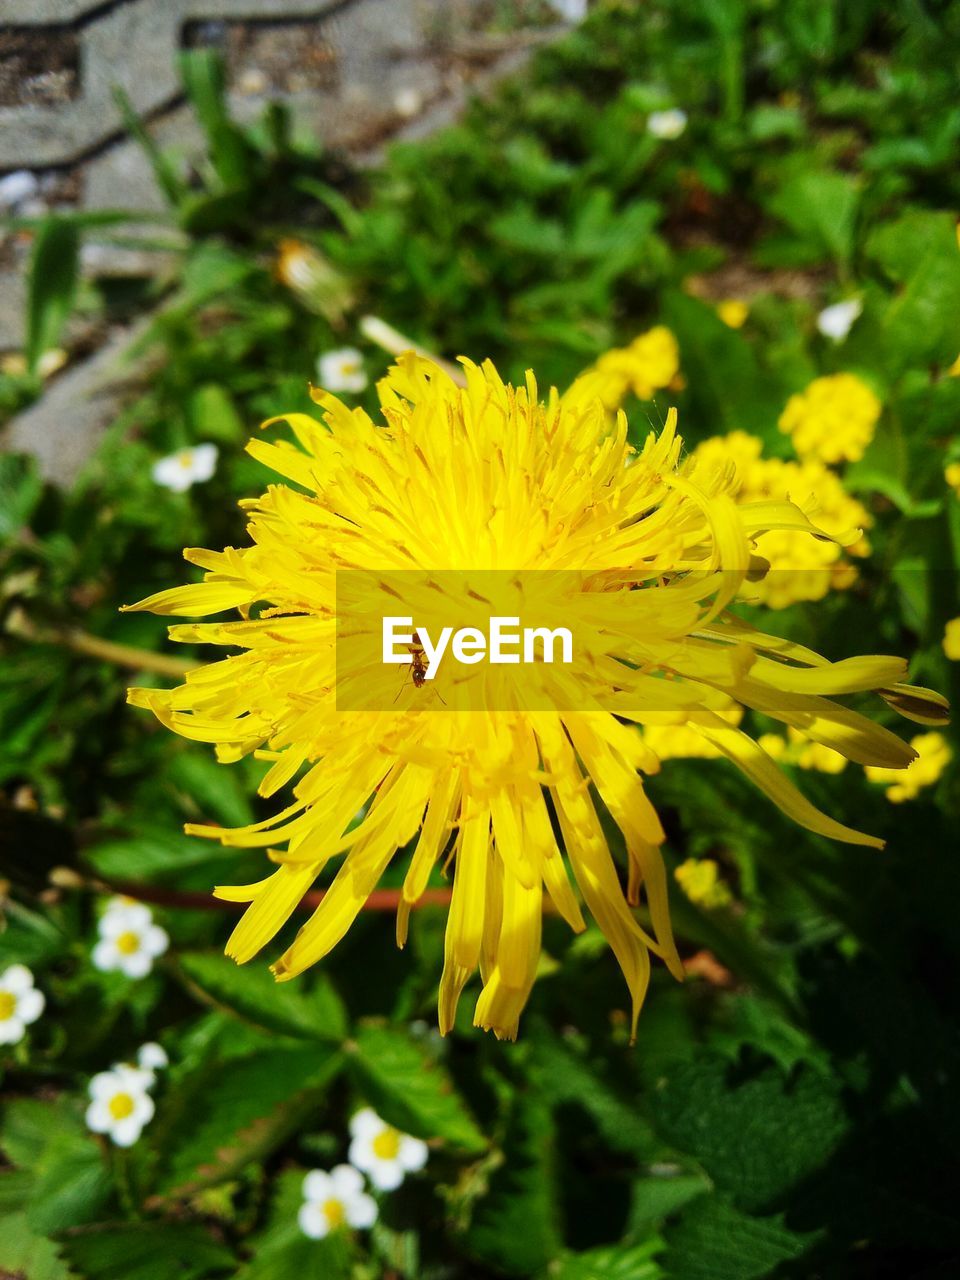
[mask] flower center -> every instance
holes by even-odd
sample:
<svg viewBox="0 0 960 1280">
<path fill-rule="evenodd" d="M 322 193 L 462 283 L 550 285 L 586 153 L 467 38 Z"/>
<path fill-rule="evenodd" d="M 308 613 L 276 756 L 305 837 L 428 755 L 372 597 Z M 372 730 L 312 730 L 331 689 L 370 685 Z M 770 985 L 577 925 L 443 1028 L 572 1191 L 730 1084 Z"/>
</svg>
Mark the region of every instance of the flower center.
<svg viewBox="0 0 960 1280">
<path fill-rule="evenodd" d="M 343 1205 L 341 1201 L 335 1198 L 330 1198 L 323 1203 L 323 1213 L 325 1214 L 329 1227 L 333 1229 L 343 1225 L 345 1218 L 345 1214 Z"/>
<path fill-rule="evenodd" d="M 17 999 L 12 993 L 4 991 L 0 991 L 0 1022 L 5 1021 L 13 1017 L 15 1013 L 17 1005 Z"/>
<path fill-rule="evenodd" d="M 381 1160 L 395 1160 L 398 1154 L 400 1145 L 400 1133 L 391 1127 L 386 1128 L 373 1139 L 372 1148 L 375 1155 Z"/>
<path fill-rule="evenodd" d="M 109 1102 L 109 1110 L 112 1117 L 116 1120 L 123 1120 L 132 1114 L 134 1110 L 134 1101 L 130 1094 L 121 1092 L 113 1096 Z"/>
<path fill-rule="evenodd" d="M 116 940 L 116 946 L 118 951 L 122 954 L 127 955 L 131 955 L 137 952 L 140 947 L 140 939 L 137 933 L 133 931 L 125 931 L 118 936 Z"/>
<path fill-rule="evenodd" d="M 184 469 L 188 469 L 191 467 L 193 459 L 191 450 L 184 449 L 177 454 L 177 459 L 180 465 Z"/>
</svg>

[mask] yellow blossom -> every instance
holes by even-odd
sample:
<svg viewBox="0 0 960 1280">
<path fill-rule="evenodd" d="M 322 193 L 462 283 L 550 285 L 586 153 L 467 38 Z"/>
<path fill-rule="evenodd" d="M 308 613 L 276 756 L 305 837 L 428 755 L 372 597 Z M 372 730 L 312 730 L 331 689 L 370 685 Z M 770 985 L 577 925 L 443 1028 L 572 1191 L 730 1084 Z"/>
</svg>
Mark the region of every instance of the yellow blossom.
<svg viewBox="0 0 960 1280">
<path fill-rule="evenodd" d="M 712 859 L 687 859 L 675 869 L 674 876 L 684 893 L 693 903 L 709 910 L 728 906 L 732 900 L 732 894 L 728 885 L 720 878 L 718 863 Z"/>
<path fill-rule="evenodd" d="M 648 400 L 658 391 L 674 385 L 679 373 L 679 347 L 673 334 L 666 326 L 657 326 L 639 336 L 627 347 L 612 349 L 599 358 L 595 366 L 585 372 L 578 381 L 582 393 L 600 399 L 610 412 L 616 411 L 630 391 L 640 399 Z"/>
<path fill-rule="evenodd" d="M 739 501 L 791 500 L 801 505 L 818 527 L 840 541 L 853 531 L 867 529 L 873 522 L 866 509 L 846 492 L 839 477 L 821 463 L 812 460 L 800 462 L 763 458 L 761 440 L 741 430 L 710 438 L 695 449 L 694 457 L 707 465 L 731 467 Z M 859 557 L 870 553 L 867 539 L 859 536 L 845 548 L 835 541 L 812 538 L 788 529 L 777 529 L 759 536 L 755 546 L 756 554 L 771 566 L 763 578 L 744 587 L 745 596 L 777 609 L 799 601 L 821 599 L 831 590 L 847 589 L 856 578 L 856 569 L 844 556 L 844 551 Z"/>
<path fill-rule="evenodd" d="M 953 661 L 960 661 L 960 616 L 949 621 L 946 625 L 942 644 L 944 652 L 947 658 Z"/>
<path fill-rule="evenodd" d="M 899 803 L 913 799 L 925 788 L 937 782 L 951 759 L 952 752 L 948 742 L 940 732 L 930 732 L 913 737 L 910 744 L 917 756 L 905 771 L 878 767 L 866 767 L 865 772 L 870 781 L 885 785 L 887 799 L 894 803 Z"/>
<path fill-rule="evenodd" d="M 844 770 L 848 762 L 847 758 L 841 753 L 809 738 L 805 734 L 790 726 L 787 737 L 774 733 L 763 734 L 758 739 L 758 743 L 773 759 L 805 769 L 828 773 L 838 773 Z"/>
<path fill-rule="evenodd" d="M 952 462 L 945 468 L 944 475 L 946 482 L 955 492 L 958 497 L 960 497 L 960 462 Z"/>
<path fill-rule="evenodd" d="M 740 329 L 745 323 L 749 315 L 749 305 L 741 299 L 728 299 L 719 303 L 716 308 L 718 316 L 724 324 L 733 329 Z"/>
<path fill-rule="evenodd" d="M 733 471 L 683 459 L 675 413 L 635 451 L 622 412 L 611 427 L 601 402 L 579 385 L 542 403 L 532 373 L 520 389 L 504 384 L 492 365 L 463 361 L 466 386 L 458 386 L 439 366 L 408 352 L 378 386 L 384 425 L 322 390 L 312 392 L 321 415 L 284 414 L 299 445 L 256 438 L 248 450 L 287 481 L 244 503 L 250 544 L 217 552 L 189 548 L 185 556 L 205 571 L 203 582 L 158 592 L 134 608 L 203 619 L 237 610 L 241 616 L 172 626 L 174 641 L 223 647 L 224 659 L 189 671 L 177 689 L 131 689 L 130 700 L 188 739 L 212 744 L 224 764 L 252 753 L 272 763 L 258 790 L 266 798 L 292 786 L 292 801 L 268 818 L 237 829 L 191 824 L 187 831 L 229 847 L 265 850 L 272 872 L 257 883 L 217 888 L 218 897 L 247 906 L 226 947 L 235 961 L 248 961 L 276 936 L 318 877 L 328 886 L 318 907 L 272 968 L 285 982 L 323 959 L 344 936 L 397 851 L 410 846 L 398 916 L 398 941 L 406 940 L 408 917 L 437 867 L 453 871 L 439 1002 L 441 1031 L 450 1030 L 461 991 L 480 968 L 475 1024 L 512 1038 L 538 969 L 544 890 L 573 930 L 584 929 L 581 901 L 599 923 L 622 967 L 631 994 L 634 1026 L 648 985 L 651 953 L 683 976 L 670 925 L 662 827 L 643 782 L 660 764 L 635 726 L 681 722 L 696 730 L 797 823 L 824 836 L 875 847 L 883 843 L 817 810 L 746 733 L 718 712 L 732 701 L 785 723 L 862 764 L 905 769 L 915 754 L 895 735 L 833 699 L 873 689 L 900 712 L 923 723 L 941 723 L 946 705 L 936 695 L 901 684 L 907 664 L 895 656 L 854 657 L 832 662 L 803 646 L 760 632 L 727 610 L 749 571 L 754 541 L 772 527 L 811 534 L 815 527 L 791 501 L 736 502 Z M 567 676 L 584 710 L 525 710 L 530 666 L 502 667 L 514 709 L 446 709 L 408 678 L 400 701 L 374 711 L 344 710 L 337 701 L 337 583 L 342 571 L 419 571 L 435 582 L 442 571 L 522 573 L 577 569 L 582 613 L 609 620 L 586 633 L 587 654 Z M 598 804 L 622 831 L 626 865 L 621 872 L 607 844 Z M 636 636 L 617 626 L 628 603 L 644 621 Z"/>
<path fill-rule="evenodd" d="M 950 365 L 946 371 L 947 375 L 953 377 L 960 377 L 960 355 L 958 355 L 954 362 Z"/>
<path fill-rule="evenodd" d="M 872 439 L 882 406 L 873 391 L 857 376 L 848 372 L 817 378 L 802 392 L 790 398 L 779 420 L 780 431 L 791 435 L 797 454 L 802 458 L 810 458 L 833 464 L 846 460 L 855 461 L 861 458 Z"/>
</svg>

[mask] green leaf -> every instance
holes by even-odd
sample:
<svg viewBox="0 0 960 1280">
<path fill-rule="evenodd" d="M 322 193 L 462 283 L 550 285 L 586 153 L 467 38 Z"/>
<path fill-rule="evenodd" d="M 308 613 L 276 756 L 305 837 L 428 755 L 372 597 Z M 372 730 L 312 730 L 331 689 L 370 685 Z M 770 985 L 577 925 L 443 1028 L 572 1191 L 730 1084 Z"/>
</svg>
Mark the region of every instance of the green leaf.
<svg viewBox="0 0 960 1280">
<path fill-rule="evenodd" d="M 37 471 L 35 460 L 27 455 L 0 454 L 0 544 L 17 535 L 28 522 L 42 494 L 43 483 Z"/>
<path fill-rule="evenodd" d="M 141 147 L 148 159 L 152 169 L 155 182 L 171 205 L 176 206 L 185 194 L 186 186 L 179 174 L 175 165 L 161 150 L 134 109 L 129 98 L 123 90 L 114 86 L 113 95 L 126 130 Z"/>
<path fill-rule="evenodd" d="M 253 1258 L 238 1274 L 238 1280 L 302 1280 L 308 1276 L 322 1276 L 324 1280 L 339 1280 L 351 1273 L 350 1237 L 342 1233 L 334 1233 L 319 1241 L 304 1237 L 296 1217 L 303 1202 L 304 1171 L 291 1169 L 280 1174 L 274 1185 L 274 1194 L 268 1223 L 265 1229 L 249 1242 L 254 1252 Z"/>
<path fill-rule="evenodd" d="M 509 1276 L 526 1276 L 545 1266 L 558 1255 L 561 1247 L 554 1184 L 554 1129 L 550 1108 L 534 1087 L 514 1094 L 506 1119 L 503 1161 L 490 1178 L 489 1189 L 476 1205 L 471 1223 L 463 1239 L 464 1248 L 471 1257 Z"/>
<path fill-rule="evenodd" d="M 902 285 L 884 314 L 882 323 L 889 364 L 895 374 L 912 366 L 930 363 L 949 364 L 957 355 L 957 316 L 960 312 L 960 260 L 952 215 L 913 212 L 879 229 L 869 240 L 868 251 Z"/>
<path fill-rule="evenodd" d="M 0 1273 L 12 1277 L 22 1277 L 26 1280 L 75 1280 L 58 1254 L 57 1247 L 50 1241 L 36 1234 L 29 1225 L 23 1213 L 0 1215 Z"/>
<path fill-rule="evenodd" d="M 57 346 L 61 333 L 72 308 L 77 284 L 79 253 L 79 237 L 76 225 L 51 217 L 42 224 L 34 241 L 29 274 L 27 309 L 26 359 L 30 372 L 35 372 L 43 353 Z"/>
<path fill-rule="evenodd" d="M 837 1147 L 849 1125 L 840 1101 L 839 1085 L 832 1079 L 802 1067 L 789 1077 L 773 1066 L 739 1084 L 734 1080 L 734 1069 L 723 1059 L 702 1055 L 698 1059 L 664 1070 L 659 1081 L 654 1120 L 660 1133 L 677 1149 L 693 1154 L 720 1189 L 729 1193 L 740 1207 L 756 1210 L 776 1201 L 818 1168 Z"/>
<path fill-rule="evenodd" d="M 216 842 L 182 834 L 172 826 L 145 826 L 127 836 L 100 841 L 83 850 L 83 858 L 98 874 L 109 880 L 125 880 L 150 884 L 163 882 L 179 876 L 187 869 L 222 860 L 233 860 L 236 856 L 236 850 L 225 849 Z"/>
<path fill-rule="evenodd" d="M 228 826 L 241 826 L 254 822 L 254 815 L 250 800 L 237 771 L 211 757 L 194 750 L 178 752 L 171 763 L 170 776 L 175 785 L 185 791 L 195 803 L 199 814 Z"/>
<path fill-rule="evenodd" d="M 224 1245 L 214 1240 L 202 1226 L 189 1223 L 160 1224 L 141 1222 L 118 1224 L 72 1236 L 62 1245 L 62 1252 L 72 1268 L 87 1280 L 173 1280 L 194 1280 L 235 1269 L 236 1261 L 231 1251 Z"/>
<path fill-rule="evenodd" d="M 791 177 L 768 203 L 771 211 L 789 225 L 796 233 L 827 253 L 841 266 L 847 267 L 853 256 L 855 223 L 860 197 L 859 183 L 845 174 L 828 171 L 808 171 Z"/>
<path fill-rule="evenodd" d="M 0 1147 L 8 1160 L 21 1170 L 29 1171 L 34 1179 L 26 1215 L 31 1228 L 40 1234 L 50 1234 L 94 1220 L 109 1199 L 112 1187 L 99 1147 L 83 1125 L 72 1098 L 65 1096 L 50 1101 L 31 1098 L 16 1099 L 5 1108 L 0 1135 Z"/>
<path fill-rule="evenodd" d="M 456 1092 L 448 1075 L 438 1063 L 427 1056 L 401 1031 L 386 1026 L 368 1025 L 360 1028 L 355 1037 L 356 1049 L 350 1060 L 359 1087 L 375 1110 L 398 1129 L 426 1139 L 441 1138 L 468 1151 L 479 1152 L 486 1148 L 486 1140 Z"/>
<path fill-rule="evenodd" d="M 629 1246 L 612 1246 L 564 1256 L 549 1269 L 550 1280 L 658 1280 L 666 1274 L 655 1259 L 657 1254 L 663 1251 L 663 1242 L 657 1238 L 637 1245 Z"/>
<path fill-rule="evenodd" d="M 207 1002 L 261 1028 L 301 1038 L 342 1041 L 347 1032 L 346 1012 L 329 979 L 323 974 L 304 979 L 297 983 L 278 984 L 266 968 L 253 965 L 241 968 L 221 954 L 208 952 L 184 952 L 178 956 L 179 966 L 188 981 Z"/>
<path fill-rule="evenodd" d="M 784 1227 L 781 1215 L 762 1218 L 750 1218 L 719 1197 L 702 1198 L 692 1205 L 666 1234 L 668 1249 L 662 1259 L 667 1275 L 685 1280 L 759 1280 L 772 1274 L 779 1263 L 802 1256 L 812 1243 L 813 1236 L 800 1236 Z"/>
<path fill-rule="evenodd" d="M 254 1160 L 263 1160 L 308 1121 L 325 1099 L 329 1083 L 343 1064 L 342 1055 L 318 1043 L 309 1047 L 271 1048 L 231 1062 L 227 1070 L 219 1063 L 181 1083 L 165 1103 L 155 1123 L 166 1131 L 172 1150 L 163 1188 L 165 1196 L 180 1197 L 203 1187 L 229 1179 Z"/>
</svg>

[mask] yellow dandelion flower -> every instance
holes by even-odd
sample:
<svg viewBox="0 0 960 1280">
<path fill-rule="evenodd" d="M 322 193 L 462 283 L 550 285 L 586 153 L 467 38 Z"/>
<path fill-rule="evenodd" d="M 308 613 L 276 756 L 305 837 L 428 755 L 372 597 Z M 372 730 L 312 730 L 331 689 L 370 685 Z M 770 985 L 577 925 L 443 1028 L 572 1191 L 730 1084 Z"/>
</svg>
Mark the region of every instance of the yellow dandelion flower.
<svg viewBox="0 0 960 1280">
<path fill-rule="evenodd" d="M 675 869 L 674 877 L 688 899 L 695 904 L 710 910 L 724 907 L 732 903 L 732 894 L 729 887 L 720 877 L 720 868 L 714 859 L 690 859 L 686 860 Z"/>
<path fill-rule="evenodd" d="M 693 758 L 708 759 L 721 757 L 722 753 L 719 748 L 707 740 L 692 726 L 684 722 L 678 717 L 678 723 L 648 723 L 643 730 L 643 740 L 661 762 L 673 758 Z M 715 706 L 714 711 L 735 727 L 739 726 L 743 716 L 743 707 L 729 698 L 726 703 Z"/>
<path fill-rule="evenodd" d="M 948 464 L 944 471 L 944 477 L 946 482 L 955 492 L 958 497 L 960 497 L 960 462 L 955 462 Z"/>
<path fill-rule="evenodd" d="M 847 589 L 856 579 L 856 567 L 844 558 L 844 552 L 860 557 L 869 553 L 869 543 L 862 535 L 849 542 L 850 531 L 868 529 L 873 522 L 868 511 L 846 492 L 839 477 L 821 463 L 811 460 L 800 462 L 763 458 L 761 440 L 741 430 L 711 438 L 700 444 L 694 452 L 695 459 L 710 467 L 728 466 L 733 472 L 735 489 L 739 502 L 789 500 L 798 503 L 816 525 L 836 541 L 818 539 L 787 529 L 773 530 L 756 538 L 755 554 L 770 567 L 759 581 L 751 581 L 744 591 L 744 595 L 777 610 L 802 600 L 812 601 L 823 598 L 830 590 Z"/>
<path fill-rule="evenodd" d="M 716 310 L 719 317 L 724 324 L 733 329 L 741 329 L 749 316 L 749 305 L 741 299 L 729 299 L 720 302 L 717 306 Z"/>
<path fill-rule="evenodd" d="M 674 334 L 666 326 L 657 326 L 637 337 L 628 347 L 613 349 L 600 357 L 596 364 L 578 379 L 579 395 L 590 398 L 599 398 L 610 412 L 615 411 L 622 403 L 629 391 L 644 401 L 652 398 L 656 391 L 675 386 L 679 377 L 679 348 Z"/>
<path fill-rule="evenodd" d="M 960 616 L 949 621 L 946 625 L 942 643 L 944 652 L 948 659 L 954 661 L 960 661 Z"/>
<path fill-rule="evenodd" d="M 913 737 L 910 745 L 917 755 L 905 771 L 878 767 L 867 767 L 865 771 L 870 781 L 885 785 L 887 799 L 894 803 L 899 803 L 916 798 L 920 791 L 937 782 L 952 758 L 952 751 L 946 739 L 939 732 L 930 732 Z"/>
<path fill-rule="evenodd" d="M 175 690 L 131 689 L 130 700 L 185 737 L 213 744 L 223 763 L 253 753 L 272 763 L 259 789 L 267 797 L 292 784 L 292 800 L 270 818 L 235 830 L 191 825 L 186 830 L 229 847 L 266 849 L 273 872 L 257 883 L 216 889 L 219 898 L 248 905 L 226 947 L 237 962 L 248 961 L 276 935 L 321 873 L 337 868 L 319 906 L 272 969 L 284 981 L 322 960 L 345 934 L 398 850 L 411 846 L 398 917 L 398 942 L 435 866 L 454 870 L 438 1010 L 442 1032 L 450 1029 L 462 988 L 480 968 L 475 1024 L 513 1038 L 538 968 L 544 890 L 574 931 L 584 928 L 581 901 L 602 928 L 626 976 L 636 1024 L 654 953 L 678 979 L 684 972 L 671 934 L 661 824 L 643 783 L 659 764 L 635 726 L 684 719 L 798 823 L 828 837 L 877 847 L 882 843 L 818 811 L 748 736 L 717 711 L 732 701 L 778 719 L 863 764 L 903 769 L 915 755 L 896 735 L 833 700 L 838 695 L 875 689 L 902 713 L 927 724 L 943 721 L 944 700 L 900 683 L 907 666 L 897 657 L 860 657 L 834 662 L 736 619 L 727 609 L 749 569 L 753 540 L 769 528 L 816 531 L 798 506 L 774 501 L 736 505 L 729 473 L 682 460 L 674 412 L 638 453 L 629 445 L 624 414 L 610 427 L 601 402 L 576 392 L 540 401 L 532 373 L 520 389 L 504 384 L 491 364 L 464 362 L 465 388 L 432 363 L 409 352 L 379 386 L 384 426 L 321 389 L 313 392 L 322 416 L 284 415 L 300 446 L 256 438 L 248 450 L 287 480 L 244 504 L 250 545 L 217 552 L 189 549 L 185 557 L 205 571 L 204 582 L 159 592 L 133 608 L 202 619 L 237 610 L 241 617 L 172 626 L 173 640 L 225 647 L 224 659 L 192 670 Z M 499 667 L 511 706 L 486 710 L 446 708 L 413 678 L 404 680 L 402 700 L 376 710 L 343 710 L 337 699 L 338 663 L 352 648 L 337 636 L 339 578 L 351 572 L 417 571 L 437 587 L 443 573 L 503 571 L 512 584 L 522 571 L 578 571 L 580 616 L 597 619 L 577 665 L 560 668 L 577 709 L 526 709 L 528 665 Z M 603 833 L 600 803 L 625 836 L 623 879 Z M 618 625 L 626 605 L 643 621 L 636 635 Z"/>
<path fill-rule="evenodd" d="M 780 431 L 791 435 L 797 454 L 802 458 L 811 458 L 830 464 L 861 459 L 872 438 L 883 406 L 873 392 L 858 376 L 848 373 L 841 373 L 817 378 L 802 392 L 790 398 L 779 420 Z"/>
</svg>

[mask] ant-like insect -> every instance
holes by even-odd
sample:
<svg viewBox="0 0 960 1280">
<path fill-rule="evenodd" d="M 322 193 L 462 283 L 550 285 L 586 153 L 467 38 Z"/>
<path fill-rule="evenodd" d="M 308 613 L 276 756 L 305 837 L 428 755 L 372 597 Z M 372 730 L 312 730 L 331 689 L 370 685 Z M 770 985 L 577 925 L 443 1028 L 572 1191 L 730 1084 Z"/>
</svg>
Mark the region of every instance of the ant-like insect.
<svg viewBox="0 0 960 1280">
<path fill-rule="evenodd" d="M 415 688 L 421 689 L 427 681 L 427 666 L 424 647 L 418 630 L 413 631 L 413 643 L 407 646 L 411 655 L 411 679 Z M 442 696 L 436 690 L 438 699 L 446 705 Z M 402 690 L 402 685 L 394 700 L 398 699 Z"/>
</svg>

